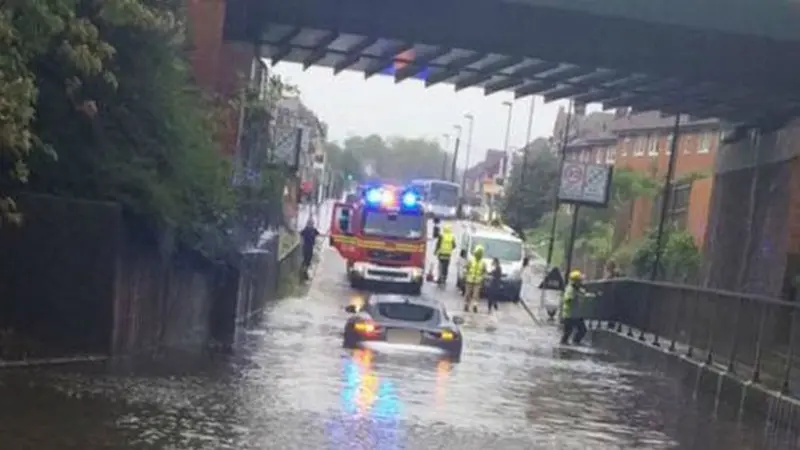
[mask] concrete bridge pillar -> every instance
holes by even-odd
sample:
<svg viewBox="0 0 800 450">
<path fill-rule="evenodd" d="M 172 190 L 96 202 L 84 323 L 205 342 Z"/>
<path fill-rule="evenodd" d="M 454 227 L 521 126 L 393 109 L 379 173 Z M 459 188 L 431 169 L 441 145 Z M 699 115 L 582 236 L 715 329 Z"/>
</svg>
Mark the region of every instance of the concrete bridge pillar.
<svg viewBox="0 0 800 450">
<path fill-rule="evenodd" d="M 776 297 L 788 295 L 788 279 L 800 271 L 800 158 L 800 121 L 793 121 L 780 130 L 763 134 L 753 133 L 739 141 L 723 145 L 718 153 L 705 246 L 707 264 L 705 270 L 705 284 L 709 287 L 748 292 Z"/>
</svg>

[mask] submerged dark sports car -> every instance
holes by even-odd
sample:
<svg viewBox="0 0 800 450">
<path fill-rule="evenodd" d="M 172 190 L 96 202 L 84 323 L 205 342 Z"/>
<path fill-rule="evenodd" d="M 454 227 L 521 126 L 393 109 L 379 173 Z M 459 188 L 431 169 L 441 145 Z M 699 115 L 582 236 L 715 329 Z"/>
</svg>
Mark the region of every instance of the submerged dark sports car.
<svg viewBox="0 0 800 450">
<path fill-rule="evenodd" d="M 361 305 L 349 305 L 344 309 L 351 314 L 345 325 L 343 343 L 344 348 L 355 348 L 366 342 L 377 341 L 390 343 L 418 345 L 437 348 L 445 352 L 453 362 L 460 361 L 463 344 L 463 338 L 459 325 L 463 323 L 463 318 L 449 315 L 444 306 L 440 302 L 422 297 L 410 297 L 392 294 L 374 294 Z"/>
</svg>

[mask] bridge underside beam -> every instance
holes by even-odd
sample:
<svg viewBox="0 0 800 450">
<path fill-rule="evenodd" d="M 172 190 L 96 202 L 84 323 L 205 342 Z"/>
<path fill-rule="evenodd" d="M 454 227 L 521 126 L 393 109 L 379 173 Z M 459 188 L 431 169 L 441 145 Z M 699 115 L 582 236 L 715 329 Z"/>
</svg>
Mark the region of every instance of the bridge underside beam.
<svg viewBox="0 0 800 450">
<path fill-rule="evenodd" d="M 789 56 L 800 54 L 800 43 L 767 41 L 759 38 L 720 33 L 707 33 L 668 26 L 490 0 L 439 0 L 435 2 L 416 0 L 338 0 L 227 0 L 238 5 L 250 5 L 240 28 L 227 33 L 229 37 L 258 41 L 267 47 L 272 59 L 316 63 L 334 68 L 334 74 L 346 69 L 365 71 L 366 77 L 391 67 L 397 82 L 413 77 L 424 78 L 426 86 L 452 81 L 457 88 L 482 87 L 487 94 L 513 88 L 517 98 L 544 92 L 548 101 L 572 96 L 578 102 L 602 102 L 608 107 L 629 106 L 661 108 L 693 108 L 682 113 L 718 113 L 731 120 L 755 116 L 771 117 L 796 111 L 800 102 L 800 66 L 786 65 Z M 576 30 L 569 38 L 557 38 L 567 29 Z M 395 42 L 412 43 L 400 48 L 391 47 Z M 300 24 L 305 32 L 291 35 Z M 318 38 L 335 34 L 335 40 Z"/>
</svg>

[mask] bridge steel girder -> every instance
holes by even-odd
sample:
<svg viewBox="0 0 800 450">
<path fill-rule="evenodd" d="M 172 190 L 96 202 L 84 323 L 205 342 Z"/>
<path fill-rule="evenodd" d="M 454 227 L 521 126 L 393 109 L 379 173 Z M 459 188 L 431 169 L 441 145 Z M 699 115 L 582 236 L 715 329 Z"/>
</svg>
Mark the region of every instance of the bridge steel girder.
<svg viewBox="0 0 800 450">
<path fill-rule="evenodd" d="M 378 60 L 371 64 L 368 68 L 364 70 L 364 76 L 366 80 L 386 69 L 394 63 L 398 55 L 404 52 L 414 48 L 414 44 L 406 42 L 407 43 L 396 44 L 392 46 L 380 56 Z"/>
<path fill-rule="evenodd" d="M 781 93 L 787 96 L 800 92 L 800 67 L 787 65 L 800 51 L 800 41 L 780 41 L 719 31 L 712 32 L 615 17 L 606 17 L 562 9 L 488 0 L 386 0 L 379 2 L 368 0 L 260 0 L 251 7 L 259 11 L 250 18 L 265 23 L 298 24 L 315 29 L 336 29 L 342 32 L 454 48 L 470 49 L 478 53 L 524 57 L 563 62 L 589 68 L 602 67 L 624 73 L 643 73 L 684 80 L 688 83 L 715 82 L 732 91 L 744 85 L 756 91 Z M 562 34 L 564 29 L 575 30 L 580 39 L 552 39 Z M 434 74 L 434 84 L 452 78 L 456 74 Z"/>
<path fill-rule="evenodd" d="M 451 49 L 443 47 L 438 47 L 434 50 L 432 50 L 411 62 L 404 67 L 397 70 L 394 77 L 397 84 L 409 78 L 416 76 L 423 70 L 425 66 L 429 64 L 434 60 L 450 53 Z"/>
<path fill-rule="evenodd" d="M 502 90 L 509 89 L 524 84 L 527 80 L 532 79 L 537 75 L 559 67 L 562 64 L 548 61 L 537 61 L 514 71 L 505 79 L 487 84 L 484 89 L 485 94 L 489 95 Z"/>
<path fill-rule="evenodd" d="M 469 75 L 462 79 L 456 81 L 455 86 L 455 90 L 458 91 L 474 86 L 492 78 L 496 73 L 510 67 L 523 63 L 525 59 L 521 57 L 511 56 L 505 56 L 500 59 L 483 67 L 476 73 Z"/>
<path fill-rule="evenodd" d="M 362 52 L 377 43 L 378 39 L 377 35 L 369 35 L 368 37 L 364 37 L 357 43 L 348 49 L 343 59 L 334 65 L 334 74 L 338 74 L 352 66 L 353 64 L 357 63 L 362 56 Z"/>
<path fill-rule="evenodd" d="M 302 61 L 303 70 L 308 70 L 313 65 L 317 63 L 326 56 L 329 46 L 339 38 L 340 34 L 335 31 L 329 31 L 328 33 L 317 41 L 314 46 L 314 50 Z"/>
<path fill-rule="evenodd" d="M 530 83 L 524 85 L 520 87 L 514 91 L 514 98 L 519 99 L 528 96 L 537 94 L 553 88 L 557 86 L 557 82 L 553 81 L 541 80 L 537 80 Z"/>
<path fill-rule="evenodd" d="M 430 87 L 436 84 L 441 83 L 458 76 L 463 68 L 479 62 L 486 58 L 488 54 L 477 52 L 473 52 L 473 54 L 462 57 L 446 65 L 446 68 L 440 72 L 431 74 L 425 81 L 425 86 Z"/>
<path fill-rule="evenodd" d="M 301 32 L 303 28 L 295 27 L 280 40 L 277 46 L 277 50 L 271 57 L 271 64 L 274 66 L 289 55 L 292 50 L 292 42 Z"/>
</svg>

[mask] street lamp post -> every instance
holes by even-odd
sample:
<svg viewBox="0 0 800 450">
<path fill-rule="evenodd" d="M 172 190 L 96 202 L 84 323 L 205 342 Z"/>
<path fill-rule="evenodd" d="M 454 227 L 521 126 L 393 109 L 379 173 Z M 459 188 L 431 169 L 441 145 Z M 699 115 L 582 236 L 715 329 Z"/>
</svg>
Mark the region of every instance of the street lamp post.
<svg viewBox="0 0 800 450">
<path fill-rule="evenodd" d="M 442 166 L 441 173 L 441 179 L 446 179 L 447 166 L 448 158 L 448 152 L 450 140 L 450 133 L 443 133 L 444 143 L 444 150 Z"/>
<path fill-rule="evenodd" d="M 456 130 L 456 137 L 454 153 L 453 162 L 452 160 L 450 179 L 453 182 L 455 182 L 456 177 L 455 177 L 459 152 L 460 143 L 462 132 L 462 125 L 454 125 L 454 129 Z"/>
<path fill-rule="evenodd" d="M 509 153 L 508 155 L 509 147 L 510 135 L 512 116 L 513 107 L 513 103 L 509 101 L 504 101 L 502 104 L 508 108 L 506 128 L 504 143 L 504 155 L 502 169 L 502 175 L 505 181 L 507 177 L 508 165 Z"/>
<path fill-rule="evenodd" d="M 523 189 L 526 174 L 528 166 L 528 159 L 530 148 L 532 132 L 532 127 L 535 109 L 535 96 L 531 96 L 531 101 L 526 136 L 526 140 L 523 149 L 522 167 L 520 169 L 519 189 Z M 521 226 L 522 217 L 522 197 L 517 200 L 517 226 Z M 524 196 L 521 190 L 519 192 Z"/>
<path fill-rule="evenodd" d="M 473 134 L 474 124 L 474 117 L 471 113 L 467 113 L 464 117 L 469 121 L 468 130 L 468 136 L 465 159 L 464 173 L 462 175 L 461 186 L 462 196 L 465 192 L 466 182 L 466 172 L 469 168 Z"/>
</svg>

